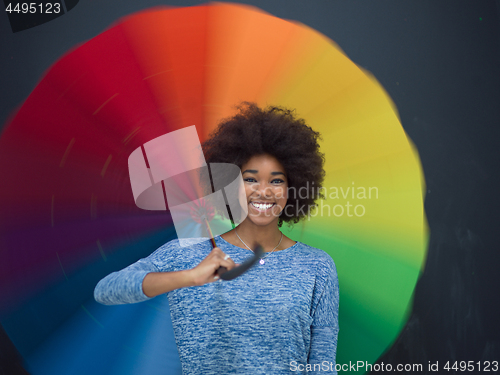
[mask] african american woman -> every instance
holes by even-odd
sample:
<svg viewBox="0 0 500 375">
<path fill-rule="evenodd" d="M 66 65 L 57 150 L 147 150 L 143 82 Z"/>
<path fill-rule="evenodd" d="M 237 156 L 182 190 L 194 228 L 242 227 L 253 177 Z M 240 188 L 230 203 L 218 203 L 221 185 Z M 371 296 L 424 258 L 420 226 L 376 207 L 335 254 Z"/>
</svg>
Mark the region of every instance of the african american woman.
<svg viewBox="0 0 500 375">
<path fill-rule="evenodd" d="M 106 305 L 141 302 L 167 292 L 172 321 L 183 374 L 288 374 L 335 373 L 335 360 L 339 327 L 338 320 L 339 291 L 336 267 L 331 257 L 324 251 L 293 240 L 279 230 L 285 222 L 290 226 L 308 218 L 316 206 L 316 200 L 324 198 L 320 188 L 324 179 L 324 157 L 317 142 L 321 136 L 290 110 L 280 107 L 259 108 L 256 104 L 243 102 L 235 116 L 223 120 L 202 146 L 207 163 L 233 163 L 241 169 L 248 207 L 248 215 L 237 227 L 215 238 L 217 247 L 213 248 L 209 240 L 193 244 L 187 253 L 175 239 L 163 245 L 149 256 L 101 280 L 95 288 L 95 300 Z M 260 262 L 245 273 L 231 281 L 220 280 L 217 271 L 221 266 L 230 270 L 247 259 L 258 243 L 266 251 Z"/>
</svg>

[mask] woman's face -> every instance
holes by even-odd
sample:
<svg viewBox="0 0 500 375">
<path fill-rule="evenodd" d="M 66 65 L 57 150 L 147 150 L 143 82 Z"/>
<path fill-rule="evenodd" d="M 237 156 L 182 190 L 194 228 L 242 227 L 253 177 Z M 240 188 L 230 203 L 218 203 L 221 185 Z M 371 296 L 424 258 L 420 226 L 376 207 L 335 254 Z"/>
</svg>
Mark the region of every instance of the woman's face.
<svg viewBox="0 0 500 375">
<path fill-rule="evenodd" d="M 243 177 L 248 207 L 248 219 L 257 225 L 263 226 L 268 225 L 279 220 L 279 215 L 286 205 L 288 196 L 288 182 L 285 170 L 278 160 L 272 156 L 267 154 L 253 156 L 241 168 Z"/>
</svg>

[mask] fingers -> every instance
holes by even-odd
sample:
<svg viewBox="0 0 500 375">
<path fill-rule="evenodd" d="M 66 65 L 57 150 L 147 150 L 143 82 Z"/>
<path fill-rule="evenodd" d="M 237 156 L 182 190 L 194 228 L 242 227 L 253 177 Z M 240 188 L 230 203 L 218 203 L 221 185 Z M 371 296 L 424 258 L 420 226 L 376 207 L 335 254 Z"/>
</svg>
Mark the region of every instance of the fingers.
<svg viewBox="0 0 500 375">
<path fill-rule="evenodd" d="M 212 250 L 213 255 L 214 253 L 214 258 L 216 258 L 218 262 L 218 266 L 222 266 L 228 269 L 228 270 L 234 268 L 236 265 L 229 255 L 224 253 L 220 248 L 217 247 Z"/>
<path fill-rule="evenodd" d="M 236 265 L 232 259 L 230 258 L 226 258 L 228 259 L 222 259 L 220 263 L 220 266 L 222 266 L 228 269 L 229 270 L 235 267 Z"/>
<path fill-rule="evenodd" d="M 224 253 L 220 248 L 216 247 L 212 251 L 209 255 L 212 259 L 213 263 L 216 268 L 213 277 L 209 282 L 221 281 L 219 274 L 219 268 L 222 267 L 226 268 L 226 271 L 236 267 L 236 265 L 229 255 Z"/>
</svg>

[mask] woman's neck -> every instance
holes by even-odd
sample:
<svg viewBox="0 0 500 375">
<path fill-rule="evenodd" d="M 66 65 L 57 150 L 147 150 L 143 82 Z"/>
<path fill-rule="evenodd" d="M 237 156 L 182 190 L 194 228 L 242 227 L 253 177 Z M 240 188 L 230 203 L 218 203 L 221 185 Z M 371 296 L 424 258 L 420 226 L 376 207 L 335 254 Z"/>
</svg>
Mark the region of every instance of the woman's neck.
<svg viewBox="0 0 500 375">
<path fill-rule="evenodd" d="M 245 244 L 253 250 L 258 243 L 263 247 L 265 251 L 272 251 L 272 249 L 276 247 L 280 240 L 282 235 L 277 225 L 277 220 L 265 226 L 258 226 L 248 220 L 244 220 L 238 227 L 233 230 L 237 234 L 238 240 L 240 239 L 244 242 L 243 247 Z"/>
</svg>

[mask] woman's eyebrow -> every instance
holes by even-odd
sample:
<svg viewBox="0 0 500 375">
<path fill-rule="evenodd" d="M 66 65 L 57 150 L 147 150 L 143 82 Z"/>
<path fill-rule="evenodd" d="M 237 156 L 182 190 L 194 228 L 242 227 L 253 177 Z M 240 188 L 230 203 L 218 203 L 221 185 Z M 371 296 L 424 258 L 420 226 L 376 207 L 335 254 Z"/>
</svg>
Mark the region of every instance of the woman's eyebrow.
<svg viewBox="0 0 500 375">
<path fill-rule="evenodd" d="M 246 173 L 250 173 L 257 174 L 258 172 L 258 170 L 252 170 L 248 169 L 244 171 L 243 170 L 242 174 Z M 282 172 L 277 171 L 275 172 L 271 172 L 271 175 L 281 175 L 285 176 L 286 175 Z"/>
</svg>

